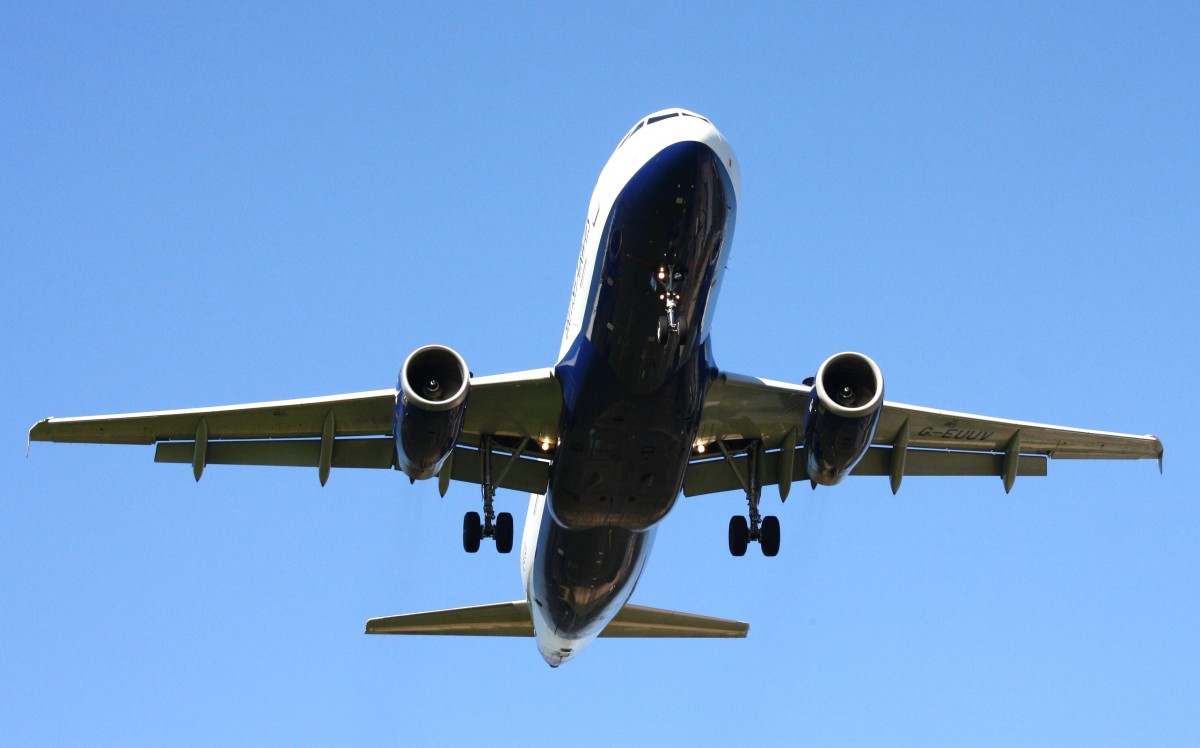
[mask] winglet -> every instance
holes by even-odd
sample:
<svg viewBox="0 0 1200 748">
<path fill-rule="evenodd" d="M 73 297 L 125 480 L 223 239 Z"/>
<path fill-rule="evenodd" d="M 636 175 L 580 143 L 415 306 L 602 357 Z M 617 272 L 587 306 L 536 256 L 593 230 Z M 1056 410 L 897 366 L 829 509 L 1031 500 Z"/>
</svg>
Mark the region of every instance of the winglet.
<svg viewBox="0 0 1200 748">
<path fill-rule="evenodd" d="M 1157 459 L 1160 475 L 1163 473 L 1163 468 L 1164 448 L 1160 439 L 1153 435 L 1147 435 L 1155 440 L 1157 451 Z"/>
</svg>

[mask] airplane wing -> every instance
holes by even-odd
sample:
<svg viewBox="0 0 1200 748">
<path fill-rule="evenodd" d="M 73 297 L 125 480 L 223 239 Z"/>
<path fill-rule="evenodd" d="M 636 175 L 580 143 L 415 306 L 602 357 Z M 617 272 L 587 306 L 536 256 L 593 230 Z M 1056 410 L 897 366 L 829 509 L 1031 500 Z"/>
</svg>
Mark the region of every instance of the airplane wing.
<svg viewBox="0 0 1200 748">
<path fill-rule="evenodd" d="M 208 464 L 276 465 L 317 468 L 323 485 L 331 467 L 391 468 L 396 465 L 393 423 L 396 390 L 390 389 L 339 395 L 206 408 L 67 418 L 47 418 L 35 424 L 29 432 L 30 441 L 120 444 L 157 444 L 155 461 L 191 464 L 197 480 Z M 493 451 L 509 457 L 510 466 L 496 468 L 504 480 L 496 480 L 497 486 L 532 492 L 544 491 L 548 478 L 548 460 L 524 452 L 524 444 L 538 443 L 557 432 L 562 395 L 552 368 L 473 378 L 463 432 L 450 463 L 449 478 L 479 483 L 480 434 L 499 436 Z"/>
<path fill-rule="evenodd" d="M 895 493 L 904 475 L 988 475 L 1004 477 L 1007 490 L 1016 476 L 1046 475 L 1046 459 L 1157 459 L 1161 470 L 1163 445 L 1156 437 L 1088 430 L 960 413 L 886 401 L 871 446 L 851 475 L 889 475 Z M 766 452 L 761 485 L 790 483 L 791 479 L 806 480 L 806 457 L 801 436 L 810 387 L 722 372 L 710 388 L 702 414 L 698 441 L 704 444 L 737 444 L 760 439 Z M 689 496 L 738 489 L 743 480 L 733 466 L 746 459 L 746 454 L 715 455 L 709 451 L 694 456 L 685 478 L 684 493 Z"/>
</svg>

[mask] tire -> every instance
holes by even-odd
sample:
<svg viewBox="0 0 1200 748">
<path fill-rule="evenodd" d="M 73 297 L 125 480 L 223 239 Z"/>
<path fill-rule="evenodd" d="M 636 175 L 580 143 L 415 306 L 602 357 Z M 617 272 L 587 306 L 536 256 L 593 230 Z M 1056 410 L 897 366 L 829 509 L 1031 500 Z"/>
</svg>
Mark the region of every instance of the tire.
<svg viewBox="0 0 1200 748">
<path fill-rule="evenodd" d="M 730 553 L 736 557 L 744 556 L 748 547 L 749 539 L 749 527 L 747 518 L 739 515 L 732 517 L 729 523 L 728 534 L 728 541 Z"/>
<path fill-rule="evenodd" d="M 778 518 L 774 516 L 767 516 L 763 518 L 760 530 L 760 544 L 763 555 L 769 557 L 773 557 L 778 554 L 780 546 L 781 535 L 780 524 Z"/>
<path fill-rule="evenodd" d="M 510 553 L 513 547 L 514 531 L 513 517 L 510 513 L 502 512 L 497 515 L 495 527 L 495 537 L 496 547 L 498 552 L 504 554 Z"/>
<path fill-rule="evenodd" d="M 480 515 L 476 512 L 467 512 L 464 517 L 463 526 L 463 546 L 465 551 L 469 553 L 474 553 L 478 551 L 480 546 L 482 535 L 482 528 Z"/>
</svg>

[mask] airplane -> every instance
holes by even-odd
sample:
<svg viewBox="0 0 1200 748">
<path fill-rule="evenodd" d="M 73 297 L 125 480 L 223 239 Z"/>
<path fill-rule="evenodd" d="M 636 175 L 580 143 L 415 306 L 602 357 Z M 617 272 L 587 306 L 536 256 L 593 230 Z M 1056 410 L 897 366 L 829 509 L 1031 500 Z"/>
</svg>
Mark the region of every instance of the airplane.
<svg viewBox="0 0 1200 748">
<path fill-rule="evenodd" d="M 576 657 L 597 637 L 746 637 L 745 622 L 632 605 L 628 602 L 650 555 L 656 529 L 681 496 L 742 491 L 748 509 L 728 522 L 728 548 L 741 557 L 753 542 L 769 557 L 781 549 L 780 521 L 759 511 L 763 487 L 774 485 L 784 501 L 795 481 L 832 487 L 849 475 L 887 476 L 894 494 L 905 476 L 996 476 L 1009 492 L 1018 476 L 1046 476 L 1047 459 L 1157 459 L 1162 469 L 1163 444 L 1156 438 L 986 417 L 885 401 L 882 370 L 864 353 L 836 352 L 799 385 L 727 372 L 716 365 L 709 333 L 731 247 L 740 190 L 739 166 L 730 144 L 706 117 L 677 107 L 643 117 L 626 133 L 604 167 L 590 200 L 557 363 L 547 369 L 474 377 L 460 353 L 440 345 L 421 346 L 404 360 L 395 388 L 333 396 L 208 408 L 41 420 L 29 432 L 30 441 L 155 444 L 157 462 L 191 464 L 196 481 L 210 463 L 315 467 L 324 486 L 333 467 L 396 469 L 413 481 L 435 478 L 442 497 L 453 480 L 481 485 L 482 509 L 464 514 L 463 549 L 474 554 L 487 537 L 501 554 L 513 550 L 513 515 L 493 508 L 497 487 L 531 494 L 520 549 L 523 600 L 370 619 L 365 633 L 534 637 L 541 655 L 552 668 Z"/>
</svg>

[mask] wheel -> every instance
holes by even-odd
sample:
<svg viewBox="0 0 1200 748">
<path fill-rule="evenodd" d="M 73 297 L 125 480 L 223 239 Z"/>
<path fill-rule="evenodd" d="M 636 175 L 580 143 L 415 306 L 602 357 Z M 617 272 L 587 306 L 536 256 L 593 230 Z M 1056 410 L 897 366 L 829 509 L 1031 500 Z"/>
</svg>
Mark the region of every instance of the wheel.
<svg viewBox="0 0 1200 748">
<path fill-rule="evenodd" d="M 743 556 L 746 552 L 749 541 L 749 525 L 746 517 L 738 515 L 732 517 L 729 523 L 728 538 L 729 549 L 732 555 L 736 557 Z"/>
<path fill-rule="evenodd" d="M 774 516 L 767 516 L 763 518 L 760 530 L 760 544 L 763 555 L 769 557 L 774 557 L 779 553 L 781 535 L 779 519 Z"/>
<path fill-rule="evenodd" d="M 482 536 L 482 527 L 480 515 L 476 512 L 467 512 L 464 517 L 463 526 L 463 546 L 465 551 L 469 553 L 475 553 L 479 549 Z"/>
<path fill-rule="evenodd" d="M 511 514 L 506 512 L 497 514 L 495 526 L 495 540 L 497 551 L 506 554 L 511 552 L 513 545 L 514 531 L 513 518 Z"/>
<path fill-rule="evenodd" d="M 669 322 L 667 316 L 664 315 L 659 317 L 657 326 L 656 335 L 657 342 L 660 344 L 664 344 L 668 339 L 670 333 L 669 326 Z"/>
</svg>

